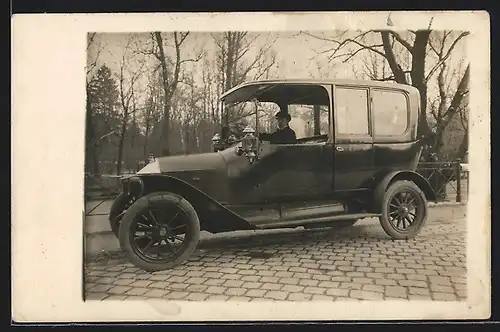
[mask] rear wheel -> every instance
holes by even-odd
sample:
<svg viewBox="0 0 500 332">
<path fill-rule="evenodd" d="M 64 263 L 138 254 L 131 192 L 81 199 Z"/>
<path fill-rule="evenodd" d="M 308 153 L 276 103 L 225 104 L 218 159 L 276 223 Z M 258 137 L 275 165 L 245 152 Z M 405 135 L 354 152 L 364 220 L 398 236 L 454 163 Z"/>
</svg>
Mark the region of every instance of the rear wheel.
<svg viewBox="0 0 500 332">
<path fill-rule="evenodd" d="M 390 185 L 383 197 L 381 210 L 382 214 L 379 218 L 380 223 L 385 232 L 392 238 L 397 240 L 414 238 L 419 232 L 424 225 L 426 220 L 428 211 L 427 202 L 424 194 L 416 184 L 410 181 L 402 180 L 397 181 Z"/>
<path fill-rule="evenodd" d="M 182 197 L 172 193 L 162 192 L 147 195 L 141 198 L 131 205 L 124 215 L 119 228 L 119 239 L 121 247 L 129 261 L 136 266 L 147 271 L 155 271 L 169 269 L 181 263 L 190 257 L 198 244 L 200 233 L 200 225 L 197 213 L 191 204 Z"/>
</svg>

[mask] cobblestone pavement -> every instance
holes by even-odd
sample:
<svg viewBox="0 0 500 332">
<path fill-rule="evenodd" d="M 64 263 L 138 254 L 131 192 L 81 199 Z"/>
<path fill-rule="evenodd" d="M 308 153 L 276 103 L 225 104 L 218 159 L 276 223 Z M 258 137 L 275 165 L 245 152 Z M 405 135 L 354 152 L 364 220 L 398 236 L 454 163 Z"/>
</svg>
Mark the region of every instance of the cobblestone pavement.
<svg viewBox="0 0 500 332">
<path fill-rule="evenodd" d="M 412 241 L 393 241 L 387 237 L 378 223 L 372 219 L 341 230 L 336 229 L 280 231 L 266 234 L 251 234 L 235 238 L 202 243 L 191 259 L 175 269 L 151 273 L 144 272 L 123 261 L 109 262 L 105 265 L 93 263 L 86 266 L 85 294 L 86 300 L 122 299 L 145 299 L 156 298 L 197 301 L 212 300 L 246 301 L 267 300 L 305 301 L 312 300 L 375 300 L 390 299 L 445 300 L 454 301 L 466 299 L 465 220 L 439 221 L 429 221 L 421 234 Z"/>
</svg>

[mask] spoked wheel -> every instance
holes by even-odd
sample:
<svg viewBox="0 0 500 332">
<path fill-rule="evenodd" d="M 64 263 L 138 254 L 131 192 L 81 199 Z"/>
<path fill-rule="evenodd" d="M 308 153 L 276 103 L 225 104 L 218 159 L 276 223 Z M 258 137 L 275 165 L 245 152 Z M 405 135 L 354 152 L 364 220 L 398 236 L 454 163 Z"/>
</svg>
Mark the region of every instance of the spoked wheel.
<svg viewBox="0 0 500 332">
<path fill-rule="evenodd" d="M 199 240 L 200 229 L 199 220 L 195 210 L 191 204 L 180 196 L 170 193 L 155 193 L 143 197 L 138 200 L 126 211 L 120 224 L 119 235 L 120 244 L 125 254 L 132 264 L 147 271 L 155 271 L 169 269 L 186 260 L 195 249 Z"/>
<path fill-rule="evenodd" d="M 394 239 L 409 239 L 415 237 L 424 225 L 428 211 L 426 199 L 424 194 L 416 184 L 410 181 L 397 181 L 390 186 L 385 193 L 382 205 L 382 214 L 379 220 L 385 232 Z"/>
</svg>

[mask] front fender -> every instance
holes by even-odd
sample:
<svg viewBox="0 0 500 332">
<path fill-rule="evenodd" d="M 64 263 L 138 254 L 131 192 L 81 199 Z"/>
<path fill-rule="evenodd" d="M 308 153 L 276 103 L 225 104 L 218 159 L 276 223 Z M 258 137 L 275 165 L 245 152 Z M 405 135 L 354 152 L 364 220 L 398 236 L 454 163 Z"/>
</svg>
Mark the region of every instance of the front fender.
<svg viewBox="0 0 500 332">
<path fill-rule="evenodd" d="M 437 198 L 435 193 L 428 181 L 423 176 L 416 172 L 412 171 L 392 171 L 380 177 L 380 179 L 377 183 L 373 192 L 374 205 L 373 207 L 375 211 L 379 212 L 382 203 L 381 203 L 385 192 L 391 183 L 395 181 L 402 180 L 406 180 L 414 182 L 423 192 L 425 196 L 428 201 L 436 202 Z"/>
<path fill-rule="evenodd" d="M 142 195 L 146 195 L 154 192 L 165 191 L 171 192 L 179 195 L 183 197 L 191 203 L 197 212 L 199 216 L 202 230 L 205 230 L 214 233 L 241 230 L 251 230 L 256 228 L 234 212 L 230 210 L 204 192 L 183 180 L 169 175 L 159 174 L 142 174 L 137 176 L 142 180 L 143 186 Z"/>
</svg>

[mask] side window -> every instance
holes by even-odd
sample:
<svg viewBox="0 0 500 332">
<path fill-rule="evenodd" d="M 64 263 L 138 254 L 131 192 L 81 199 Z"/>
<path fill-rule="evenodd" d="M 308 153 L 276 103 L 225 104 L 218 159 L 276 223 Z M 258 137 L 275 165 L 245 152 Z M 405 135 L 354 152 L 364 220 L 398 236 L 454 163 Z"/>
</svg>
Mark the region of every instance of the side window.
<svg viewBox="0 0 500 332">
<path fill-rule="evenodd" d="M 261 102 L 259 106 L 258 117 L 259 115 L 259 120 L 258 124 L 259 124 L 258 132 L 272 132 L 276 130 L 276 125 L 275 114 L 280 111 L 280 107 L 276 103 L 270 102 Z M 252 107 L 256 107 L 253 104 L 252 102 Z"/>
<path fill-rule="evenodd" d="M 290 104 L 288 107 L 288 111 L 291 116 L 290 126 L 296 133 L 298 139 L 315 136 L 314 130 L 315 124 L 315 119 L 314 106 L 312 105 Z M 328 134 L 329 130 L 329 107 L 325 105 L 320 105 L 319 110 L 319 118 L 317 119 L 319 124 L 319 135 Z"/>
<path fill-rule="evenodd" d="M 368 95 L 368 90 L 366 89 L 341 87 L 337 87 L 335 92 L 336 122 L 336 129 L 338 134 L 357 135 L 369 135 Z"/>
<path fill-rule="evenodd" d="M 408 122 L 408 112 L 406 96 L 401 92 L 396 91 L 378 90 L 373 90 L 371 94 L 373 103 L 373 108 L 372 112 L 374 120 L 374 136 L 388 136 L 401 135 L 406 131 Z"/>
</svg>

